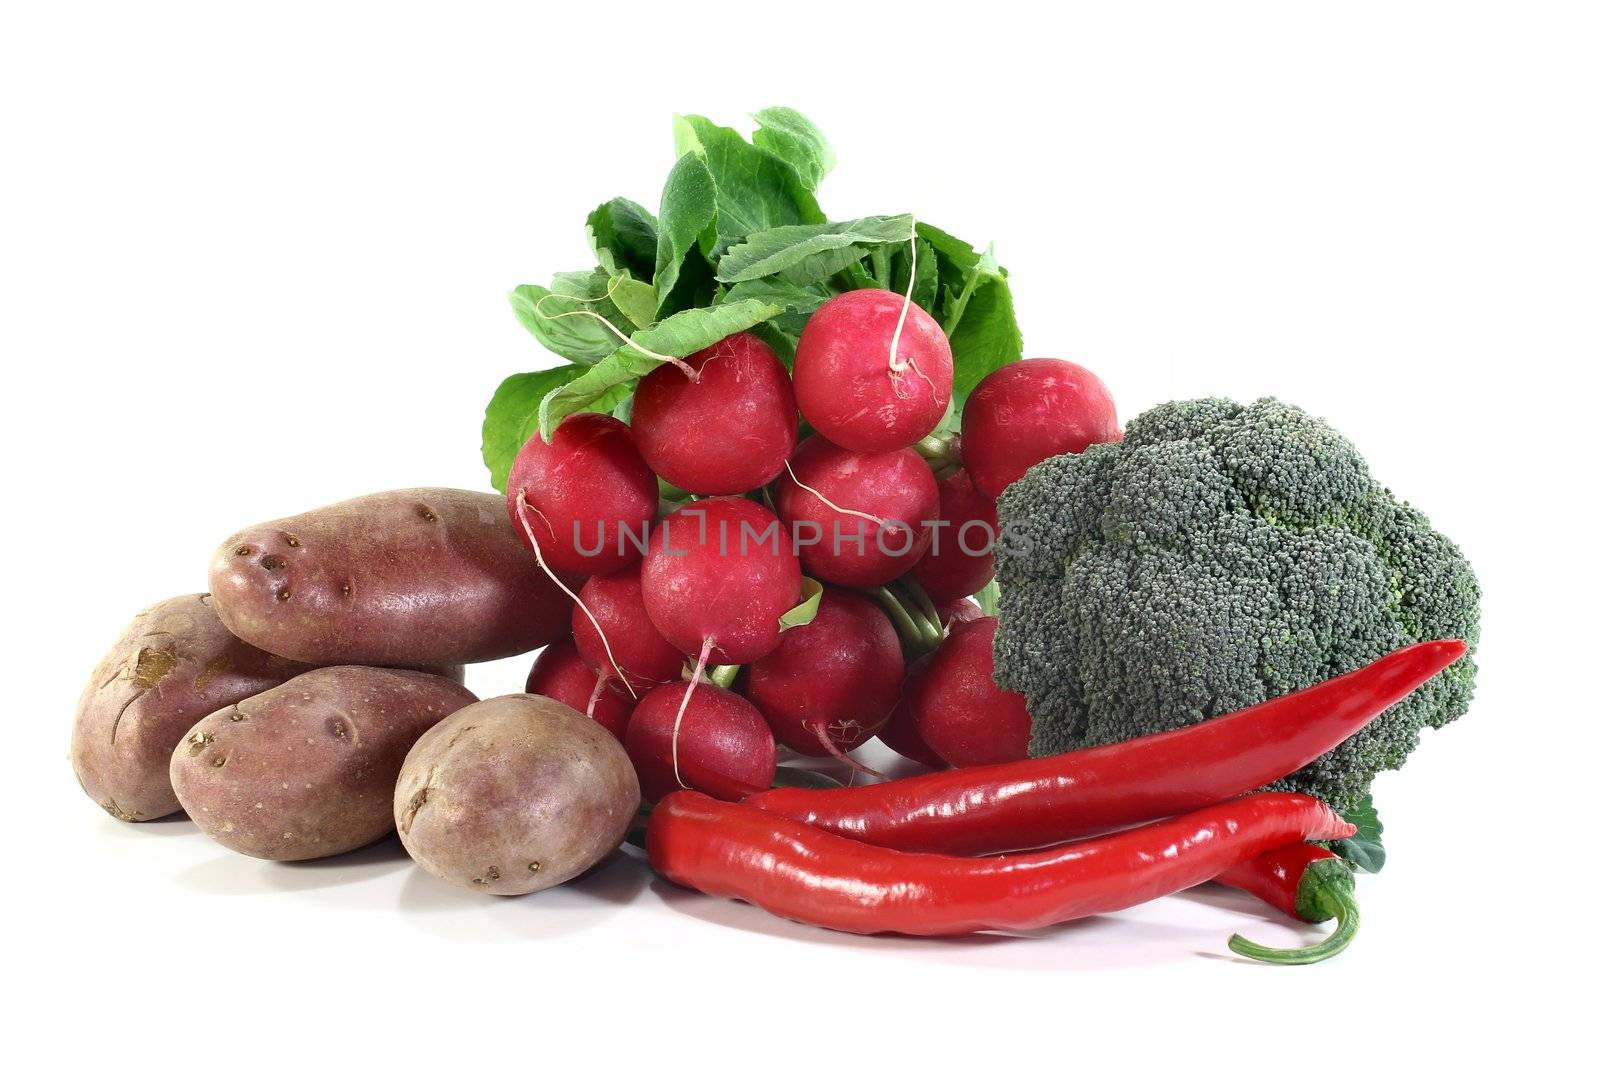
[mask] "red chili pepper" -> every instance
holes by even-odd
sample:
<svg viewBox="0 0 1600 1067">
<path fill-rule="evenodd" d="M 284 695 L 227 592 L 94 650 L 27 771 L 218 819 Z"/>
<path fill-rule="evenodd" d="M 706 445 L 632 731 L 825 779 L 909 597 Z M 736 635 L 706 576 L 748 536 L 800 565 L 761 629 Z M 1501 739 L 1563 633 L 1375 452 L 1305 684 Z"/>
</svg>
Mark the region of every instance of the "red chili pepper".
<svg viewBox="0 0 1600 1067">
<path fill-rule="evenodd" d="M 1334 956 L 1350 944 L 1359 926 L 1359 912 L 1354 895 L 1354 876 L 1349 866 L 1330 851 L 1308 843 L 1299 843 L 1270 851 L 1233 867 L 1217 876 L 1216 881 L 1246 891 L 1292 917 L 1314 924 L 1335 919 L 1336 929 L 1319 944 L 1295 949 L 1271 949 L 1234 934 L 1229 943 L 1230 948 L 1242 955 L 1266 962 L 1289 964 L 1309 964 Z"/>
<path fill-rule="evenodd" d="M 755 808 L 683 790 L 669 795 L 655 808 L 647 828 L 647 851 L 653 867 L 671 881 L 712 895 L 742 899 L 782 917 L 847 932 L 949 935 L 988 930 L 1029 930 L 1138 904 L 1205 882 L 1252 856 L 1307 839 L 1338 839 L 1355 831 L 1318 800 L 1299 794 L 1262 792 L 1196 812 L 1058 848 L 1013 856 L 972 858 L 901 852 L 840 837 Z"/>
<path fill-rule="evenodd" d="M 1198 809 L 1259 788 L 1300 768 L 1337 745 L 1467 652 L 1463 641 L 1442 639 L 1402 648 L 1363 668 L 1312 687 L 1185 728 L 1043 758 L 932 773 L 897 781 L 836 790 L 776 789 L 750 797 L 744 803 L 854 839 L 905 851 L 973 855 L 1033 848 Z"/>
</svg>

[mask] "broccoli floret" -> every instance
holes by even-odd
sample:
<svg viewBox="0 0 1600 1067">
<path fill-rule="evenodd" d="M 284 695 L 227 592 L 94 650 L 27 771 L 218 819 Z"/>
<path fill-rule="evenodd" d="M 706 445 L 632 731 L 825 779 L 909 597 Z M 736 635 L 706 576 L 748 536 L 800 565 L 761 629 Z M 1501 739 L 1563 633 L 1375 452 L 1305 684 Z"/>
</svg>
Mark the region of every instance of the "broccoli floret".
<svg viewBox="0 0 1600 1067">
<path fill-rule="evenodd" d="M 1214 398 L 1164 404 L 1130 421 L 1123 441 L 1040 462 L 999 498 L 1002 546 L 996 558 L 1003 597 L 995 646 L 996 682 L 1025 696 L 1033 719 L 1032 753 L 1043 755 L 1180 727 L 1327 680 L 1417 640 L 1457 637 L 1477 647 L 1480 587 L 1460 549 L 1373 479 L 1352 443 L 1297 407 L 1269 398 L 1247 405 Z M 1325 756 L 1277 783 L 1349 811 L 1363 799 L 1378 771 L 1399 767 L 1417 744 L 1423 727 L 1439 727 L 1465 713 L 1476 669 L 1469 655 Z"/>
</svg>

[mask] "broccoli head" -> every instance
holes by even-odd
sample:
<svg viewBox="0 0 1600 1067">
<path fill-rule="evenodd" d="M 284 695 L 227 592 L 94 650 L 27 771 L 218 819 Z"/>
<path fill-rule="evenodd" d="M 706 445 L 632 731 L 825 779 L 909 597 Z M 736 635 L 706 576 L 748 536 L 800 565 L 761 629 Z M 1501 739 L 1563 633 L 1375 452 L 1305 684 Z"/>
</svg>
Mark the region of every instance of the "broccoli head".
<svg viewBox="0 0 1600 1067">
<path fill-rule="evenodd" d="M 1002 534 L 996 565 L 1003 596 L 995 648 L 996 682 L 1025 696 L 1033 719 L 1031 752 L 1041 755 L 1182 727 L 1344 674 L 1410 642 L 1455 637 L 1477 647 L 1480 587 L 1457 545 L 1433 530 L 1425 517 L 1374 480 L 1355 447 L 1321 420 L 1270 397 L 1247 405 L 1217 398 L 1164 404 L 1130 421 L 1123 441 L 1043 461 L 1005 492 L 998 503 Z M 1378 772 L 1400 766 L 1417 744 L 1423 726 L 1438 728 L 1466 712 L 1476 668 L 1469 655 L 1326 756 L 1273 785 L 1318 796 L 1341 811 L 1360 803 Z"/>
</svg>

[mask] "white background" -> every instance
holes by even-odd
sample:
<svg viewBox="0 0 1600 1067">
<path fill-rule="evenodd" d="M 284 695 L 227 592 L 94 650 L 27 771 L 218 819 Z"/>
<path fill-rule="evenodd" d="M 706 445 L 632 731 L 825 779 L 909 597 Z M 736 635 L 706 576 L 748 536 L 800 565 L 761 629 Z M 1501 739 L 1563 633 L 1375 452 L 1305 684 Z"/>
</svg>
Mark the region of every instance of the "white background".
<svg viewBox="0 0 1600 1067">
<path fill-rule="evenodd" d="M 376 1058 L 532 1063 L 584 1056 L 744 1063 L 852 1057 L 1118 1059 L 1362 1060 L 1391 1053 L 1514 1050 L 1531 1057 L 1571 1037 L 1591 999 L 1594 722 L 1593 360 L 1600 354 L 1596 22 L 1583 5 L 1009 5 L 990 3 L 877 14 L 869 4 L 448 7 L 426 15 L 402 5 L 37 5 L 0 19 L 3 297 L 8 838 L 6 969 L 14 981 L 12 1034 L 60 1054 L 156 1054 L 173 1063 Z M 801 108 L 831 136 L 841 161 L 822 198 L 833 217 L 907 210 L 979 243 L 994 238 L 1012 274 L 1029 353 L 1077 359 L 1106 378 L 1125 416 L 1172 396 L 1278 394 L 1319 412 L 1360 443 L 1377 473 L 1461 542 L 1487 590 L 1476 708 L 1376 787 L 1392 860 L 1361 886 L 1366 928 L 1346 956 L 1317 968 L 1272 969 L 1227 958 L 1231 930 L 1286 945 L 1308 935 L 1235 895 L 1209 890 L 1030 937 L 922 943 L 815 932 L 660 885 L 637 859 L 621 859 L 579 884 L 521 900 L 484 900 L 416 872 L 392 842 L 338 861 L 275 866 L 228 853 L 180 821 L 125 827 L 80 796 L 64 759 L 72 708 L 87 672 L 137 608 L 203 585 L 208 554 L 235 527 L 372 490 L 430 484 L 486 488 L 476 443 L 483 404 L 502 376 L 549 363 L 506 308 L 508 288 L 587 265 L 583 215 L 619 193 L 652 205 L 672 157 L 671 111 L 699 111 L 730 124 L 773 102 Z M 468 681 L 484 696 L 520 687 L 526 660 L 475 667 Z"/>
</svg>

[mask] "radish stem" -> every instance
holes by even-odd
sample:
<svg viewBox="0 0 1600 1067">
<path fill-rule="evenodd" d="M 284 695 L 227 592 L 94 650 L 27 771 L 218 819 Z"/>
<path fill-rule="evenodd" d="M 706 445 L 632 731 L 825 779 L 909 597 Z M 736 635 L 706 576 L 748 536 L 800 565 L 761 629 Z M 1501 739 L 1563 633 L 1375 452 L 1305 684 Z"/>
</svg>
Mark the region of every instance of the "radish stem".
<svg viewBox="0 0 1600 1067">
<path fill-rule="evenodd" d="M 586 308 L 578 308 L 554 314 L 547 313 L 542 309 L 545 302 L 552 299 L 565 299 L 580 303 L 596 303 L 610 298 L 614 290 L 614 284 L 609 287 L 605 297 L 585 298 L 564 294 L 548 293 L 534 305 L 534 311 L 541 319 L 552 321 L 569 317 L 585 317 L 594 319 L 618 337 L 622 344 L 653 360 L 677 366 L 692 382 L 699 382 L 700 373 L 682 359 L 655 352 L 640 345 L 629 335 L 620 330 L 604 316 Z M 612 281 L 620 280 L 620 275 Z"/>
<path fill-rule="evenodd" d="M 533 550 L 537 565 L 584 613 L 593 625 L 605 649 L 608 661 L 632 697 L 637 699 L 638 695 L 616 661 L 608 640 L 603 629 L 588 607 L 545 562 L 538 540 L 526 516 L 526 511 L 533 510 L 549 528 L 550 524 L 540 511 L 527 503 L 525 489 L 519 489 L 517 496 L 517 510 L 518 518 Z"/>
<path fill-rule="evenodd" d="M 679 706 L 673 726 L 671 741 L 672 760 L 674 776 L 679 786 L 686 789 L 690 787 L 682 780 L 678 757 L 678 743 L 681 726 L 687 707 L 697 686 L 704 675 L 706 663 L 713 645 L 713 637 L 707 636 L 704 640 L 692 675 Z"/>
</svg>

